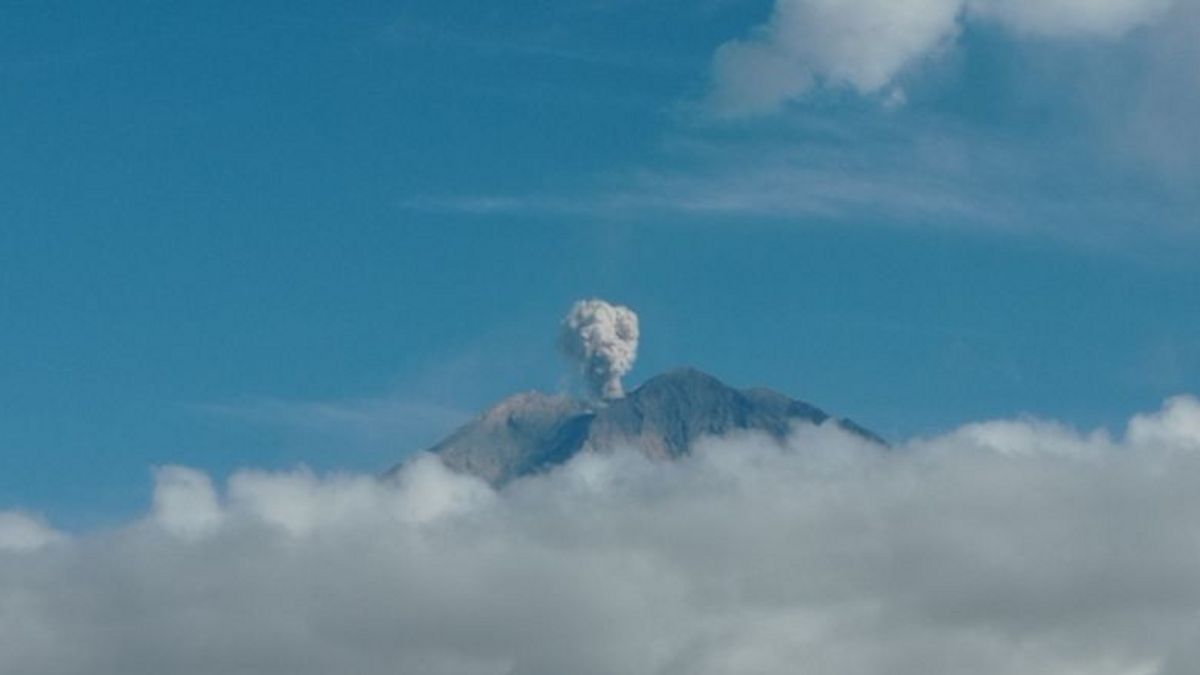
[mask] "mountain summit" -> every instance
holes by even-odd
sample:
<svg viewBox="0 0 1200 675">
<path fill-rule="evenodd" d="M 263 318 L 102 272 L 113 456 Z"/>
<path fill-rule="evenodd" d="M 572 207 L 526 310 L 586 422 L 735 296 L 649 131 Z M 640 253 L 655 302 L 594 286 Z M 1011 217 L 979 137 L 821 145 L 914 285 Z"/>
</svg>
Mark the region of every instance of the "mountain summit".
<svg viewBox="0 0 1200 675">
<path fill-rule="evenodd" d="M 718 436 L 738 430 L 761 431 L 781 440 L 794 422 L 823 423 L 831 417 L 816 407 L 768 389 L 757 388 L 741 390 L 730 387 L 713 376 L 686 367 L 654 377 L 622 398 L 596 405 L 562 395 L 553 396 L 535 392 L 519 394 L 507 398 L 430 449 L 451 469 L 475 475 L 497 486 L 519 477 L 543 471 L 562 463 L 581 451 L 604 451 L 619 447 L 634 447 L 654 459 L 672 459 L 688 453 L 695 442 L 703 436 Z M 834 421 L 847 430 L 883 445 L 881 438 L 846 419 Z"/>
</svg>

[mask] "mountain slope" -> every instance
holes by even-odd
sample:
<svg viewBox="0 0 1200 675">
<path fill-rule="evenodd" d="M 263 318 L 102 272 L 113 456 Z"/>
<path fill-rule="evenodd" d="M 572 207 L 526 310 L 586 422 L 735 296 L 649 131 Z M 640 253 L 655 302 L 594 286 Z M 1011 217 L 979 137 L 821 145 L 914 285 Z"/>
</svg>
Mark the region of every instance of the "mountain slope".
<svg viewBox="0 0 1200 675">
<path fill-rule="evenodd" d="M 816 407 L 767 389 L 736 390 L 711 376 L 694 369 L 680 369 L 654 377 L 623 398 L 598 407 L 566 396 L 554 396 L 533 392 L 509 397 L 432 448 L 451 469 L 477 475 L 495 486 L 561 464 L 580 451 L 604 452 L 619 447 L 634 447 L 655 459 L 671 459 L 686 454 L 700 437 L 744 430 L 761 431 L 781 440 L 795 422 L 823 423 L 831 417 Z M 836 420 L 845 429 L 882 444 L 881 438 L 847 420 Z"/>
<path fill-rule="evenodd" d="M 562 462 L 578 451 L 586 439 L 589 425 L 594 414 L 585 403 L 566 396 L 552 396 L 536 392 L 516 394 L 504 400 L 429 450 L 440 456 L 445 464 L 454 470 L 476 475 L 493 484 L 499 484 Z"/>
</svg>

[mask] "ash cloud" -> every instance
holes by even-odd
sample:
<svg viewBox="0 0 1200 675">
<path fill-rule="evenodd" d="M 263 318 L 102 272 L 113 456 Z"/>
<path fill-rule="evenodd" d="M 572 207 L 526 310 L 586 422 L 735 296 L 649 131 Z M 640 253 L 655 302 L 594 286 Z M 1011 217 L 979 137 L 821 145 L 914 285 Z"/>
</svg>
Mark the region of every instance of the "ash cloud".
<svg viewBox="0 0 1200 675">
<path fill-rule="evenodd" d="M 46 675 L 154 675 L 501 674 L 793 675 L 798 665 L 815 675 L 1179 675 L 1195 666 L 1200 600 L 1200 401 L 1185 396 L 1150 414 L 1135 417 L 1120 437 L 1030 419 L 979 423 L 883 452 L 832 426 L 798 426 L 785 444 L 751 435 L 711 439 L 678 463 L 654 463 L 633 452 L 582 455 L 551 473 L 514 482 L 502 491 L 446 470 L 433 455 L 411 463 L 392 484 L 367 476 L 243 470 L 221 484 L 192 469 L 157 470 L 153 506 L 145 516 L 120 528 L 81 536 L 64 535 L 26 514 L 0 518 L 0 671 Z"/>
<path fill-rule="evenodd" d="M 638 315 L 627 307 L 596 299 L 577 301 L 563 320 L 559 343 L 561 352 L 575 364 L 586 381 L 592 394 L 600 400 L 610 400 L 623 397 L 624 392 L 621 380 L 632 368 L 636 359 L 639 334 Z"/>
</svg>

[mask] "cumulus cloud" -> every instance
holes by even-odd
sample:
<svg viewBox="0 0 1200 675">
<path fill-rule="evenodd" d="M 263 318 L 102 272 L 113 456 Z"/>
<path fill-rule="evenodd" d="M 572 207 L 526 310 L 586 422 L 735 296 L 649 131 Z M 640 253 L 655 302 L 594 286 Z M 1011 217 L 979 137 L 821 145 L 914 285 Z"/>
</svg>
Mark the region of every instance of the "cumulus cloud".
<svg viewBox="0 0 1200 675">
<path fill-rule="evenodd" d="M 1200 401 L 1184 397 L 1132 420 L 1124 434 L 1081 433 L 1059 424 L 1030 420 L 988 421 L 884 451 L 832 426 L 799 426 L 784 444 L 753 435 L 711 439 L 678 463 L 656 463 L 628 452 L 580 456 L 552 473 L 516 482 L 498 492 L 471 478 L 450 473 L 431 455 L 414 460 L 392 484 L 367 476 L 243 471 L 218 487 L 198 471 L 159 469 L 154 507 L 147 516 L 124 527 L 51 545 L 0 547 L 0 672 L 105 675 L 398 673 L 471 675 L 652 674 L 874 674 L 1169 675 L 1191 671 L 1200 627 L 1200 489 Z"/>
<path fill-rule="evenodd" d="M 1140 444 L 1156 444 L 1188 447 L 1200 451 L 1200 402 L 1192 397 L 1183 396 L 1170 399 L 1161 411 L 1152 414 L 1136 416 L 1131 420 L 1128 431 L 1131 441 Z"/>
<path fill-rule="evenodd" d="M 62 535 L 49 526 L 41 519 L 24 513 L 9 511 L 0 511 L 0 552 L 31 552 L 62 539 Z"/>
<path fill-rule="evenodd" d="M 1046 37 L 1115 37 L 1162 18 L 1175 0 L 776 0 L 771 18 L 747 37 L 723 44 L 715 55 L 713 107 L 719 114 L 733 116 L 772 112 L 820 85 L 850 89 L 865 95 L 885 93 L 884 104 L 893 104 L 905 98 L 895 82 L 902 73 L 952 47 L 966 21 L 987 21 L 1001 25 L 1019 34 Z"/>
<path fill-rule="evenodd" d="M 723 44 L 715 56 L 716 104 L 722 112 L 732 114 L 770 111 L 808 91 L 817 82 L 849 87 L 863 93 L 875 93 L 890 84 L 899 71 L 953 40 L 957 33 L 961 0 L 855 0 L 851 2 L 836 0 L 777 0 L 771 20 L 748 39 Z"/>
<path fill-rule="evenodd" d="M 202 472 L 182 467 L 165 467 L 155 471 L 155 488 L 153 498 L 153 518 L 166 530 L 183 538 L 202 537 L 219 526 L 222 515 L 216 492 L 210 478 Z"/>
</svg>

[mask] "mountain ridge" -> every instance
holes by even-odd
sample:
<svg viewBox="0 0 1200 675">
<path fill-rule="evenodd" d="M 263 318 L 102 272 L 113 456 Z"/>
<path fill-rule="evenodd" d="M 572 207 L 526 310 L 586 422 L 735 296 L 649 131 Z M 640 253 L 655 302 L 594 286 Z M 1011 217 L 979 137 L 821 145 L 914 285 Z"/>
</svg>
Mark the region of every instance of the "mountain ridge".
<svg viewBox="0 0 1200 675">
<path fill-rule="evenodd" d="M 832 417 L 818 407 L 764 387 L 737 389 L 696 368 L 682 367 L 654 376 L 621 398 L 603 402 L 585 401 L 561 394 L 553 395 L 534 391 L 516 394 L 497 403 L 429 449 L 451 469 L 476 476 L 498 487 L 517 478 L 549 470 L 581 452 L 605 452 L 624 445 L 636 448 L 654 460 L 671 460 L 687 454 L 698 439 L 707 436 L 719 436 L 735 431 L 760 431 L 782 441 L 796 422 L 819 424 L 832 420 L 847 431 L 885 446 L 883 439 L 850 420 Z"/>
</svg>

